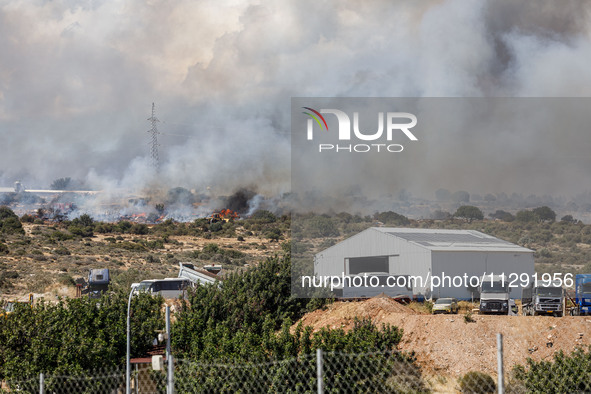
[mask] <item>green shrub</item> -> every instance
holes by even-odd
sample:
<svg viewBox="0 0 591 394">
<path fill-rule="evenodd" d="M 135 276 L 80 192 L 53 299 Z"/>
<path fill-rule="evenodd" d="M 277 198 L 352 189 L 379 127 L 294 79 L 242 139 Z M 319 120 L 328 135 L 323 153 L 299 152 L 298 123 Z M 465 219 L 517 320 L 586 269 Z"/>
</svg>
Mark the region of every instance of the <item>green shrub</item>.
<svg viewBox="0 0 591 394">
<path fill-rule="evenodd" d="M 408 218 L 395 212 L 391 211 L 376 213 L 374 216 L 375 219 L 388 225 L 403 226 L 408 225 L 410 222 Z"/>
<path fill-rule="evenodd" d="M 103 234 L 116 232 L 118 231 L 118 227 L 111 223 L 99 223 L 95 224 L 95 230 L 97 233 L 101 233 Z"/>
<path fill-rule="evenodd" d="M 467 323 L 471 323 L 475 322 L 475 320 L 472 315 L 472 313 L 473 312 L 469 311 L 464 315 L 464 322 Z"/>
<path fill-rule="evenodd" d="M 482 394 L 489 393 L 494 393 L 496 390 L 496 384 L 494 380 L 491 376 L 481 372 L 477 371 L 471 371 L 460 377 L 458 381 L 460 388 L 461 392 L 466 393 Z"/>
<path fill-rule="evenodd" d="M 93 235 L 93 227 L 89 226 L 82 226 L 73 224 L 69 226 L 68 225 L 68 230 L 71 234 L 82 237 L 92 237 Z"/>
<path fill-rule="evenodd" d="M 149 233 L 149 229 L 147 225 L 145 224 L 139 224 L 135 223 L 137 224 L 133 224 L 129 231 L 132 234 L 141 235 L 145 235 Z"/>
<path fill-rule="evenodd" d="M 281 237 L 281 232 L 279 229 L 275 228 L 274 228 L 272 229 L 271 229 L 265 233 L 265 237 L 271 241 L 272 242 L 278 242 Z"/>
<path fill-rule="evenodd" d="M 15 271 L 0 271 L 0 288 L 6 288 L 4 289 L 11 288 L 12 286 L 12 282 L 11 284 L 10 279 L 17 279 L 19 278 L 19 274 Z"/>
<path fill-rule="evenodd" d="M 220 249 L 218 245 L 215 243 L 208 243 L 202 248 L 202 252 L 205 253 L 209 253 L 214 254 L 218 253 Z"/>
<path fill-rule="evenodd" d="M 9 208 L 5 206 L 0 206 L 0 233 L 9 234 L 24 234 L 24 230 L 20 221 L 17 215 Z"/>
<path fill-rule="evenodd" d="M 218 232 L 222 230 L 223 229 L 223 225 L 221 222 L 217 222 L 209 225 L 209 231 L 212 232 Z"/>
<path fill-rule="evenodd" d="M 251 215 L 251 219 L 253 219 L 261 223 L 273 223 L 277 221 L 277 217 L 274 214 L 267 210 L 257 210 Z"/>
<path fill-rule="evenodd" d="M 63 247 L 59 247 L 53 250 L 54 255 L 55 254 L 60 255 L 71 255 L 71 253 L 67 248 Z"/>
<path fill-rule="evenodd" d="M 31 215 L 27 214 L 24 214 L 20 219 L 21 223 L 32 223 L 35 221 L 35 217 Z"/>
<path fill-rule="evenodd" d="M 483 220 L 484 216 L 482 212 L 478 207 L 465 205 L 459 207 L 453 216 L 456 217 L 465 219 L 470 221 L 475 220 Z"/>
<path fill-rule="evenodd" d="M 131 251 L 145 251 L 146 249 L 143 245 L 126 241 L 121 242 L 112 244 L 109 244 L 110 247 L 116 248 L 120 248 Z"/>
<path fill-rule="evenodd" d="M 530 358 L 527 361 L 527 368 L 520 365 L 514 367 L 513 371 L 515 378 L 524 384 L 528 392 L 587 392 L 591 391 L 591 345 L 586 352 L 581 348 L 578 348 L 569 355 L 565 355 L 562 350 L 554 354 L 552 361 L 535 361 Z"/>
<path fill-rule="evenodd" d="M 545 221 L 554 222 L 556 218 L 556 214 L 552 209 L 547 206 L 541 206 L 543 207 L 534 208 L 532 212 L 538 217 L 540 221 Z"/>
<path fill-rule="evenodd" d="M 75 280 L 69 275 L 64 273 L 62 274 L 60 274 L 58 278 L 59 283 L 66 286 L 75 286 L 76 284 Z"/>
<path fill-rule="evenodd" d="M 305 220 L 305 229 L 304 231 L 307 237 L 313 238 L 330 237 L 335 237 L 340 235 L 337 224 L 330 217 L 324 216 L 313 216 L 310 218 Z"/>
<path fill-rule="evenodd" d="M 72 239 L 75 237 L 71 234 L 70 234 L 57 230 L 56 230 L 49 234 L 50 239 L 52 239 L 58 241 L 65 241 L 71 239 Z"/>
<path fill-rule="evenodd" d="M 128 221 L 120 221 L 117 225 L 119 232 L 124 233 L 128 232 L 131 229 L 132 225 L 133 224 Z"/>
<path fill-rule="evenodd" d="M 535 222 L 539 220 L 539 218 L 534 212 L 527 210 L 520 210 L 522 211 L 518 211 L 514 218 L 519 222 Z"/>
</svg>

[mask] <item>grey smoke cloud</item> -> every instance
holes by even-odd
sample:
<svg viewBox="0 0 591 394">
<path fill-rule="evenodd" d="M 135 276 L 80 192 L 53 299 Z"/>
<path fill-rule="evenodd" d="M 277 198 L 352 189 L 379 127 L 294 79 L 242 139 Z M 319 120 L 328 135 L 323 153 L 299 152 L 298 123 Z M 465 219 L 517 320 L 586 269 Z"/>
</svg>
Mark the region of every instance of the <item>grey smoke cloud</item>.
<svg viewBox="0 0 591 394">
<path fill-rule="evenodd" d="M 256 186 L 259 193 L 272 195 L 290 190 L 289 110 L 291 96 L 408 96 L 412 97 L 563 96 L 585 97 L 591 94 L 589 11 L 591 6 L 582 1 L 519 3 L 508 1 L 468 2 L 463 1 L 277 2 L 241 1 L 194 2 L 122 1 L 85 2 L 63 1 L 3 1 L 0 5 L 0 179 L 5 186 L 20 178 L 29 186 L 48 186 L 54 178 L 66 176 L 86 180 L 92 187 L 110 189 L 127 188 L 140 190 L 152 182 L 148 154 L 150 104 L 155 100 L 160 120 L 161 187 L 181 186 L 203 190 L 208 186 L 223 194 L 242 186 Z M 548 151 L 525 134 L 513 139 L 515 152 Z M 528 186 L 504 182 L 500 176 L 493 186 L 501 191 L 520 191 Z M 509 154 L 499 170 L 526 165 Z M 410 183 L 404 188 L 428 189 L 430 182 L 426 178 L 415 185 Z M 450 170 L 461 167 L 462 153 L 448 162 Z M 562 175 L 560 171 L 548 171 L 549 177 Z M 560 186 L 572 186 L 560 178 Z"/>
</svg>

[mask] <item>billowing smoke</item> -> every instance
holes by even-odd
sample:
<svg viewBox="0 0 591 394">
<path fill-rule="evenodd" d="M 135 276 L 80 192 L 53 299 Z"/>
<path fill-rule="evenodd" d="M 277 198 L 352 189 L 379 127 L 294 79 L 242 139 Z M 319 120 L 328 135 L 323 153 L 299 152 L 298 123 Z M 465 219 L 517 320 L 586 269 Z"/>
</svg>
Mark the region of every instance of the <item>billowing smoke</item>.
<svg viewBox="0 0 591 394">
<path fill-rule="evenodd" d="M 240 189 L 226 199 L 225 204 L 226 207 L 231 210 L 243 214 L 249 211 L 249 201 L 257 194 L 252 191 L 247 189 Z"/>
<path fill-rule="evenodd" d="M 17 178 L 30 188 L 46 188 L 55 178 L 70 177 L 91 189 L 104 191 L 90 201 L 103 207 L 134 194 L 153 202 L 166 200 L 168 190 L 179 187 L 215 198 L 255 185 L 256 193 L 269 201 L 290 191 L 290 97 L 373 96 L 403 97 L 564 96 L 586 97 L 591 94 L 590 4 L 582 1 L 540 1 L 531 3 L 508 1 L 354 1 L 324 2 L 304 1 L 270 2 L 228 0 L 212 2 L 176 1 L 171 4 L 135 0 L 94 2 L 61 1 L 7 1 L 0 6 L 0 185 L 11 186 Z M 153 100 L 156 104 L 159 134 L 160 173 L 150 167 L 148 123 Z M 527 187 L 499 182 L 490 191 L 528 193 Z M 569 194 L 562 170 L 546 172 L 547 179 L 555 177 Z M 403 185 L 407 190 L 430 193 L 422 183 Z M 449 165 L 452 169 L 462 162 L 463 152 L 458 150 Z M 513 157 L 508 157 L 495 179 L 502 179 Z M 556 188 L 546 185 L 535 193 L 554 193 Z M 458 190 L 465 185 L 428 185 Z M 586 183 L 577 181 L 573 193 Z M 536 150 L 536 141 L 528 141 Z"/>
</svg>

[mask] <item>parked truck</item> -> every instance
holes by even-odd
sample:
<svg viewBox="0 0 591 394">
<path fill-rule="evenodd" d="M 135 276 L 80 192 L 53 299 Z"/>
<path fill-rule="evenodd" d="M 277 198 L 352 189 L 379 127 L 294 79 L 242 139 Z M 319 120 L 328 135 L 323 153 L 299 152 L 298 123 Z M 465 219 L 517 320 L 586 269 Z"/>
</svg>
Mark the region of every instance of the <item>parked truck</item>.
<svg viewBox="0 0 591 394">
<path fill-rule="evenodd" d="M 507 315 L 509 311 L 509 284 L 507 278 L 501 275 L 484 274 L 480 283 L 480 299 L 479 314 L 502 314 Z"/>
<path fill-rule="evenodd" d="M 107 291 L 110 283 L 109 269 L 104 268 L 102 269 L 90 269 L 88 279 L 88 284 L 85 292 L 88 293 L 89 298 L 100 298 L 101 295 Z"/>
<path fill-rule="evenodd" d="M 591 315 L 591 274 L 577 274 L 575 278 L 575 293 L 574 306 L 571 310 L 571 315 Z"/>
<path fill-rule="evenodd" d="M 547 315 L 551 315 L 560 317 L 563 316 L 564 310 L 564 305 L 565 293 L 560 283 L 551 283 L 550 286 L 544 286 L 543 282 L 538 282 L 537 287 L 533 281 L 530 284 L 522 289 L 522 313 L 524 316 Z"/>
</svg>

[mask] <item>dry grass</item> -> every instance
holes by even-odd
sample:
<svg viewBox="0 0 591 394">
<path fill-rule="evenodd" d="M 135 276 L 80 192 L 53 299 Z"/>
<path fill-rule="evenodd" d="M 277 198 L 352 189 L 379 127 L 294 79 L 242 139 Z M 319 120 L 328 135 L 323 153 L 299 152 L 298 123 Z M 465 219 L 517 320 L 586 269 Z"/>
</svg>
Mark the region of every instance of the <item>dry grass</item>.
<svg viewBox="0 0 591 394">
<path fill-rule="evenodd" d="M 408 308 L 409 308 L 414 311 L 423 314 L 430 314 L 431 310 L 430 309 L 426 303 L 413 301 L 409 304 L 408 303 Z"/>
<path fill-rule="evenodd" d="M 25 235 L 12 235 L 3 237 L 10 250 L 10 254 L 0 256 L 0 271 L 18 271 L 18 278 L 12 278 L 0 288 L 0 298 L 16 298 L 31 293 L 53 295 L 57 286 L 75 289 L 71 281 L 80 278 L 87 278 L 89 268 L 107 268 L 111 270 L 112 281 L 115 286 L 128 286 L 131 282 L 177 275 L 179 262 L 190 262 L 198 267 L 208 264 L 222 264 L 226 272 L 243 269 L 248 266 L 252 266 L 268 257 L 282 254 L 281 242 L 270 242 L 262 233 L 252 232 L 248 233 L 238 225 L 235 232 L 241 235 L 242 241 L 238 241 L 236 237 L 213 237 L 209 239 L 192 236 L 169 236 L 165 238 L 158 234 L 96 234 L 90 238 L 72 238 L 67 230 L 50 224 L 41 225 L 24 223 Z M 213 243 L 217 245 L 222 252 L 199 255 L 205 246 Z M 60 291 L 60 294 L 67 294 L 68 290 Z"/>
<path fill-rule="evenodd" d="M 478 308 L 479 304 L 477 303 L 473 303 L 469 301 L 459 301 L 458 304 L 459 308 L 459 312 L 458 313 L 462 314 L 470 312 L 475 308 Z"/>
</svg>

